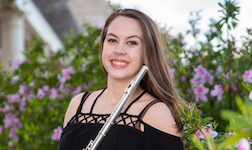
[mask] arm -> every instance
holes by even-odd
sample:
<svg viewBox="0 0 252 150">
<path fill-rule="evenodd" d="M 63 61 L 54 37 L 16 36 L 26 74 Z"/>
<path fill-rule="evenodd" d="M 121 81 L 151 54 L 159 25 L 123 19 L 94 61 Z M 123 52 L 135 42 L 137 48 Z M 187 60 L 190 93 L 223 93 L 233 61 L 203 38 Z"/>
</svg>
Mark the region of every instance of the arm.
<svg viewBox="0 0 252 150">
<path fill-rule="evenodd" d="M 81 100 L 84 93 L 81 93 L 77 95 L 71 100 L 66 112 L 64 119 L 63 129 L 64 127 L 65 129 L 65 127 L 72 117 L 75 115 L 79 105 L 80 105 Z"/>
<path fill-rule="evenodd" d="M 170 110 L 164 103 L 160 102 L 159 102 L 150 107 L 143 118 L 143 121 L 147 123 L 153 127 L 164 132 L 180 137 L 181 137 L 181 135 L 178 131 L 175 120 Z"/>
</svg>

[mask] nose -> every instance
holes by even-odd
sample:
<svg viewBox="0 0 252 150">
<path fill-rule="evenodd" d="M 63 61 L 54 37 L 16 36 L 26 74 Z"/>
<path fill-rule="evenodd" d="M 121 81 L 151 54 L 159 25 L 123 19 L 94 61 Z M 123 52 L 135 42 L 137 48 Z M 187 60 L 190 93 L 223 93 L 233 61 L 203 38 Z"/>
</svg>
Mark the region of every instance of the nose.
<svg viewBox="0 0 252 150">
<path fill-rule="evenodd" d="M 115 52 L 114 50 L 115 54 L 122 54 L 120 55 L 126 54 L 125 48 L 123 43 L 118 43 L 116 47 L 115 48 Z"/>
</svg>

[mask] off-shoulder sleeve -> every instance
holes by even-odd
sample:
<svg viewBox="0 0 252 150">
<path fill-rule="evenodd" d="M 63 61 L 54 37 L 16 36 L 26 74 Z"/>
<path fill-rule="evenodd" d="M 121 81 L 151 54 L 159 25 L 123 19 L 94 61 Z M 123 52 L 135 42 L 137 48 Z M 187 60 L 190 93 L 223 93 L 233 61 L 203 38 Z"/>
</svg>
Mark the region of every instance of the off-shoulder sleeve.
<svg viewBox="0 0 252 150">
<path fill-rule="evenodd" d="M 145 144 L 144 142 L 145 148 L 145 150 L 184 150 L 184 147 L 182 141 L 181 143 L 181 138 L 170 134 L 168 134 L 157 129 L 145 123 L 144 124 L 144 138 Z"/>
</svg>

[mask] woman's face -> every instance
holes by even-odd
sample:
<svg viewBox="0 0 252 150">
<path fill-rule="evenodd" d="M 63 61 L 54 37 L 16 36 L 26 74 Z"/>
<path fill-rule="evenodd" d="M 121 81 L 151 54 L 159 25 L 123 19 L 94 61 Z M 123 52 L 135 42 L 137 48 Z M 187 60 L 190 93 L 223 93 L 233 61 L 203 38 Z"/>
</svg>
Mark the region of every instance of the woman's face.
<svg viewBox="0 0 252 150">
<path fill-rule="evenodd" d="M 111 23 L 108 28 L 107 34 L 103 44 L 102 58 L 102 62 L 104 67 L 108 74 L 108 78 L 121 79 L 133 79 L 136 75 L 140 69 L 143 64 L 143 35 L 141 27 L 139 21 L 135 19 L 127 17 L 121 16 L 117 16 Z"/>
</svg>

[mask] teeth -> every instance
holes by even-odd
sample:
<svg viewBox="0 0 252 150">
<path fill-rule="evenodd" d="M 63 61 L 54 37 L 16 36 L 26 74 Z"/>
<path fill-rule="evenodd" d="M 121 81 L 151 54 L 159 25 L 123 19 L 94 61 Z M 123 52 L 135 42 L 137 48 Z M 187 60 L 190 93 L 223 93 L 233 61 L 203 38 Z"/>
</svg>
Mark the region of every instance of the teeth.
<svg viewBox="0 0 252 150">
<path fill-rule="evenodd" d="M 126 62 L 124 62 L 112 61 L 113 64 L 120 66 L 126 65 Z"/>
</svg>

